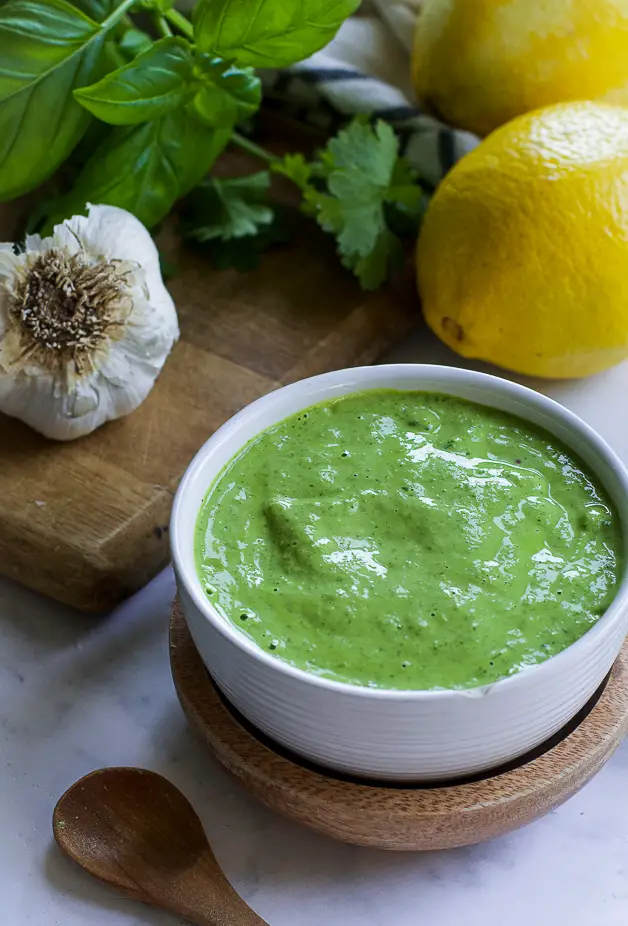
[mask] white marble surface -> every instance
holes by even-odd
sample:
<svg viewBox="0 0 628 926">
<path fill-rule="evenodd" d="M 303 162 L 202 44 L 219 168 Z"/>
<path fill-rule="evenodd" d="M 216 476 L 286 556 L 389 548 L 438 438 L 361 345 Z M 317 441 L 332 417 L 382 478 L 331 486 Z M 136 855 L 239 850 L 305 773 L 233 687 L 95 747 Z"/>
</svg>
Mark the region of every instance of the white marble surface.
<svg viewBox="0 0 628 926">
<path fill-rule="evenodd" d="M 170 679 L 167 652 L 167 623 L 174 582 L 167 572 L 104 621 L 82 616 L 0 580 L 0 925 L 5 926 L 119 926 L 174 923 L 173 918 L 115 897 L 61 858 L 51 842 L 51 813 L 57 797 L 77 778 L 103 765 L 140 765 L 164 773 L 182 788 L 199 811 L 217 856 L 233 884 L 271 926 L 504 926 L 556 926 L 628 926 L 628 740 L 591 784 L 563 807 L 522 831 L 477 847 L 430 854 L 391 854 L 337 844 L 284 821 L 262 808 L 226 777 L 186 727 Z M 553 387 L 552 393 L 591 421 L 628 460 L 628 365 L 590 381 Z M 421 331 L 394 355 L 398 359 L 453 361 L 453 356 Z"/>
</svg>

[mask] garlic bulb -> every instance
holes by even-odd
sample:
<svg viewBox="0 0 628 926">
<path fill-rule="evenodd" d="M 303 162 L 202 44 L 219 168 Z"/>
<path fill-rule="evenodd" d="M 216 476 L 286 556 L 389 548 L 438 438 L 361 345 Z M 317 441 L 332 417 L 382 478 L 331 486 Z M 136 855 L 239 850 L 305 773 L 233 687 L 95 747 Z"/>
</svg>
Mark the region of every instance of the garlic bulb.
<svg viewBox="0 0 628 926">
<path fill-rule="evenodd" d="M 55 227 L 52 237 L 28 236 L 23 253 L 16 253 L 12 244 L 0 244 L 0 412 L 21 419 L 49 438 L 67 440 L 87 434 L 106 421 L 129 414 L 145 399 L 180 333 L 174 304 L 162 281 L 157 249 L 148 231 L 133 215 L 116 207 L 88 204 L 88 217 L 76 216 Z"/>
</svg>

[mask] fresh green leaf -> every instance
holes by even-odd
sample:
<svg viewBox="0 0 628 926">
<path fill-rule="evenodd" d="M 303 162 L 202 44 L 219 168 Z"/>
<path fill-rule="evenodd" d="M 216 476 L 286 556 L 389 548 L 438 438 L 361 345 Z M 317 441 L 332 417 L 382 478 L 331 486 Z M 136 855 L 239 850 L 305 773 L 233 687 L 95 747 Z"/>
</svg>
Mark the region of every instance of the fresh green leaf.
<svg viewBox="0 0 628 926">
<path fill-rule="evenodd" d="M 0 11 L 0 201 L 13 198 L 35 187 L 54 172 L 73 148 L 87 127 L 89 116 L 72 98 L 74 88 L 99 76 L 102 63 L 104 33 L 101 26 L 64 0 L 10 0 Z"/>
<path fill-rule="evenodd" d="M 216 127 L 231 127 L 249 117 L 258 110 L 262 97 L 261 82 L 251 68 L 239 68 L 218 58 L 203 54 L 198 54 L 196 64 L 196 74 L 203 84 L 194 99 L 194 106 L 201 117 L 210 125 Z"/>
<path fill-rule="evenodd" d="M 334 169 L 345 169 L 361 173 L 367 172 L 370 184 L 389 185 L 398 155 L 398 140 L 391 125 L 379 119 L 374 127 L 356 118 L 347 128 L 340 131 L 336 137 L 331 139 L 328 144 L 328 151 L 331 156 L 329 166 Z"/>
<path fill-rule="evenodd" d="M 88 161 L 63 206 L 65 215 L 83 211 L 86 203 L 90 201 L 118 206 L 132 212 L 147 226 L 152 227 L 169 212 L 175 201 L 192 189 L 205 175 L 229 140 L 230 132 L 210 129 L 199 122 L 184 108 L 169 113 L 159 119 L 134 126 L 115 128 Z"/>
<path fill-rule="evenodd" d="M 336 236 L 342 233 L 344 226 L 344 219 L 342 209 L 342 205 L 339 200 L 313 187 L 304 191 L 303 212 L 307 215 L 316 219 L 323 230 Z"/>
<path fill-rule="evenodd" d="M 65 0 L 10 0 L 0 10 L 0 201 L 13 198 L 35 187 L 54 172 L 70 153 L 86 129 L 90 117 L 74 99 L 72 93 L 75 88 L 100 77 L 105 67 L 104 42 L 107 32 L 115 26 L 132 1 L 122 0 L 100 25 Z"/>
<path fill-rule="evenodd" d="M 391 270 L 402 266 L 404 254 L 400 239 L 388 229 L 384 228 L 379 234 L 371 251 L 366 256 L 359 256 L 355 253 L 342 257 L 343 264 L 357 276 L 363 289 L 372 290 L 379 288 L 390 276 Z"/>
<path fill-rule="evenodd" d="M 403 206 L 393 203 L 386 203 L 384 208 L 388 228 L 400 238 L 408 238 L 416 240 L 421 225 L 430 199 L 429 195 L 421 190 L 421 198 L 419 206 L 417 210 L 411 212 Z"/>
<path fill-rule="evenodd" d="M 104 51 L 103 55 L 105 64 L 106 71 L 115 70 L 122 67 L 127 63 L 127 59 L 121 50 L 118 42 L 110 36 L 105 39 L 104 46 Z"/>
<path fill-rule="evenodd" d="M 135 7 L 135 12 L 146 12 L 150 14 L 158 13 L 159 14 L 164 14 L 170 11 L 175 4 L 176 0 L 136 0 Z"/>
<path fill-rule="evenodd" d="M 258 267 L 265 252 L 271 247 L 290 242 L 294 236 L 295 224 L 298 213 L 295 209 L 278 204 L 274 208 L 274 215 L 271 223 L 258 227 L 256 234 L 240 238 L 235 238 L 225 241 L 219 238 L 214 238 L 202 243 L 203 252 L 218 270 L 233 268 L 241 272 L 248 272 Z M 195 190 L 185 210 L 181 231 L 187 240 L 199 244 L 196 234 L 197 228 L 203 227 L 204 217 Z"/>
<path fill-rule="evenodd" d="M 342 220 L 342 230 L 338 232 L 338 242 L 342 254 L 354 251 L 361 256 L 366 256 L 373 249 L 380 233 L 385 227 L 383 207 L 385 189 L 374 183 L 370 183 L 356 171 L 345 172 L 336 171 L 331 174 L 328 183 L 329 191 L 337 202 Z"/>
<path fill-rule="evenodd" d="M 326 148 L 318 152 L 318 160 L 313 163 L 313 175 L 320 178 L 327 178 L 337 165 L 330 151 Z M 360 117 L 356 117 L 355 124 L 362 118 Z"/>
<path fill-rule="evenodd" d="M 95 84 L 75 90 L 74 95 L 80 104 L 100 120 L 113 125 L 130 125 L 148 121 L 159 117 L 183 104 L 191 91 L 193 72 L 193 58 L 190 45 L 184 38 L 168 37 L 154 43 L 151 47 L 125 66 L 107 75 Z"/>
<path fill-rule="evenodd" d="M 311 213 L 313 207 L 318 210 L 318 220 L 322 227 L 336 235 L 341 255 L 365 257 L 373 250 L 386 226 L 384 208 L 398 156 L 398 141 L 390 126 L 380 120 L 374 128 L 356 120 L 329 142 L 327 148 L 327 160 L 322 164 L 328 172 L 326 179 L 329 195 L 318 201 L 314 192 L 305 199 Z"/>
<path fill-rule="evenodd" d="M 0 16 L 0 33 L 2 53 L 2 68 L 0 72 L 0 101 L 6 101 L 30 88 L 34 82 L 47 76 L 80 54 L 101 32 L 100 25 L 63 0 L 12 0 L 2 8 Z"/>
<path fill-rule="evenodd" d="M 394 168 L 387 196 L 387 202 L 393 203 L 398 209 L 406 214 L 411 219 L 418 221 L 424 214 L 427 202 L 427 195 L 418 182 L 416 170 L 412 167 L 408 161 L 402 158 L 398 158 Z"/>
<path fill-rule="evenodd" d="M 338 251 L 344 265 L 355 273 L 364 289 L 379 287 L 403 254 L 399 234 L 417 235 L 419 221 L 425 208 L 426 196 L 417 180 L 416 173 L 407 161 L 399 156 L 399 143 L 391 127 L 380 120 L 373 126 L 358 117 L 329 142 L 313 162 L 309 163 L 300 155 L 289 155 L 272 168 L 293 181 L 303 193 L 302 212 L 315 218 L 322 229 L 337 239 Z"/>
<path fill-rule="evenodd" d="M 247 177 L 228 179 L 220 179 L 212 177 L 194 191 L 194 211 L 195 219 L 184 226 L 185 236 L 202 243 L 215 239 L 226 241 L 256 235 L 261 227 L 272 224 L 274 213 L 267 200 L 267 194 L 270 184 L 270 175 L 267 170 Z"/>
<path fill-rule="evenodd" d="M 76 7 L 89 17 L 100 23 L 115 10 L 118 4 L 118 0 L 71 0 L 72 5 Z"/>
<path fill-rule="evenodd" d="M 119 47 L 126 57 L 131 60 L 149 49 L 153 46 L 153 40 L 150 35 L 142 30 L 132 27 L 127 30 L 121 38 L 119 42 Z"/>
<path fill-rule="evenodd" d="M 326 45 L 334 36 L 346 18 L 356 11 L 361 0 L 200 0 L 194 11 L 194 30 L 199 50 L 244 65 L 259 67 L 285 67 L 307 58 Z"/>
<path fill-rule="evenodd" d="M 374 129 L 370 126 L 356 121 L 329 141 L 328 148 L 330 173 L 327 181 L 329 191 L 338 201 L 343 220 L 343 228 L 337 234 L 341 254 L 346 255 L 354 252 L 361 257 L 367 256 L 375 247 L 381 234 L 386 227 L 383 205 L 387 197 L 398 156 L 398 141 L 390 125 L 380 120 Z"/>
<path fill-rule="evenodd" d="M 273 171 L 286 177 L 290 180 L 300 189 L 305 192 L 310 185 L 313 173 L 313 166 L 307 162 L 303 154 L 288 154 L 279 163 L 271 165 Z"/>
</svg>

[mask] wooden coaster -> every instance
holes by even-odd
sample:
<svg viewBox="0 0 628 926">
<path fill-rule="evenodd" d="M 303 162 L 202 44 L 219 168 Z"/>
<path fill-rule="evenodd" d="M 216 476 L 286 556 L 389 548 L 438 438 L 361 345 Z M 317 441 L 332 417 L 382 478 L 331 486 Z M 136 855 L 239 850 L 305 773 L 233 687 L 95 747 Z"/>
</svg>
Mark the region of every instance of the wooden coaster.
<svg viewBox="0 0 628 926">
<path fill-rule="evenodd" d="M 201 734 L 223 766 L 268 807 L 319 832 L 350 843 L 392 850 L 434 850 L 478 843 L 514 830 L 542 816 L 571 797 L 601 769 L 628 731 L 628 642 L 624 647 L 604 685 L 573 721 L 539 749 L 492 773 L 456 784 L 411 787 L 359 782 L 318 768 L 291 754 L 261 734 L 227 704 L 214 685 L 196 649 L 179 606 L 175 602 L 170 629 L 171 668 L 177 693 L 189 721 Z"/>
</svg>

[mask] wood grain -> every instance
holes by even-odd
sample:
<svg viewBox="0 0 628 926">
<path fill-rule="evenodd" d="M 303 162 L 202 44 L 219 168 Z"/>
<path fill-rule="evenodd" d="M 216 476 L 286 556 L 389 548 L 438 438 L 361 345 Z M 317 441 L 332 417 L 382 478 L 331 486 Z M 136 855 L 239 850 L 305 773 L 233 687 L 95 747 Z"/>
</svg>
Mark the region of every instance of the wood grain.
<svg viewBox="0 0 628 926">
<path fill-rule="evenodd" d="M 134 768 L 105 768 L 89 774 L 73 785 L 59 800 L 53 814 L 53 831 L 57 844 L 69 858 L 98 880 L 130 898 L 167 910 L 200 926 L 268 926 L 236 893 L 221 870 L 209 845 L 198 816 L 183 794 L 168 780 L 151 771 Z"/>
<path fill-rule="evenodd" d="M 168 562 L 168 520 L 174 490 L 190 458 L 218 426 L 247 403 L 282 384 L 327 370 L 374 361 L 381 351 L 403 335 L 414 322 L 418 305 L 410 279 L 375 294 L 364 294 L 340 264 L 330 241 L 309 222 L 296 227 L 294 241 L 267 254 L 258 269 L 247 274 L 214 270 L 201 251 L 181 248 L 170 227 L 161 234 L 161 246 L 178 271 L 169 287 L 177 305 L 182 336 L 147 401 L 130 417 L 107 425 L 89 436 L 66 445 L 48 441 L 17 422 L 0 415 L 0 572 L 79 609 L 105 611 L 142 586 Z M 0 235 L 10 239 L 18 208 L 0 206 Z"/>
<path fill-rule="evenodd" d="M 571 797 L 599 771 L 628 732 L 628 642 L 623 649 L 600 695 L 563 731 L 540 749 L 489 776 L 454 785 L 409 788 L 363 783 L 327 773 L 293 757 L 250 728 L 245 721 L 228 708 L 217 691 L 193 643 L 179 605 L 174 605 L 170 633 L 170 658 L 175 687 L 185 714 L 223 766 L 263 803 L 287 817 L 334 838 L 354 844 L 392 850 L 434 850 L 474 844 L 510 832 L 543 816 Z"/>
</svg>

